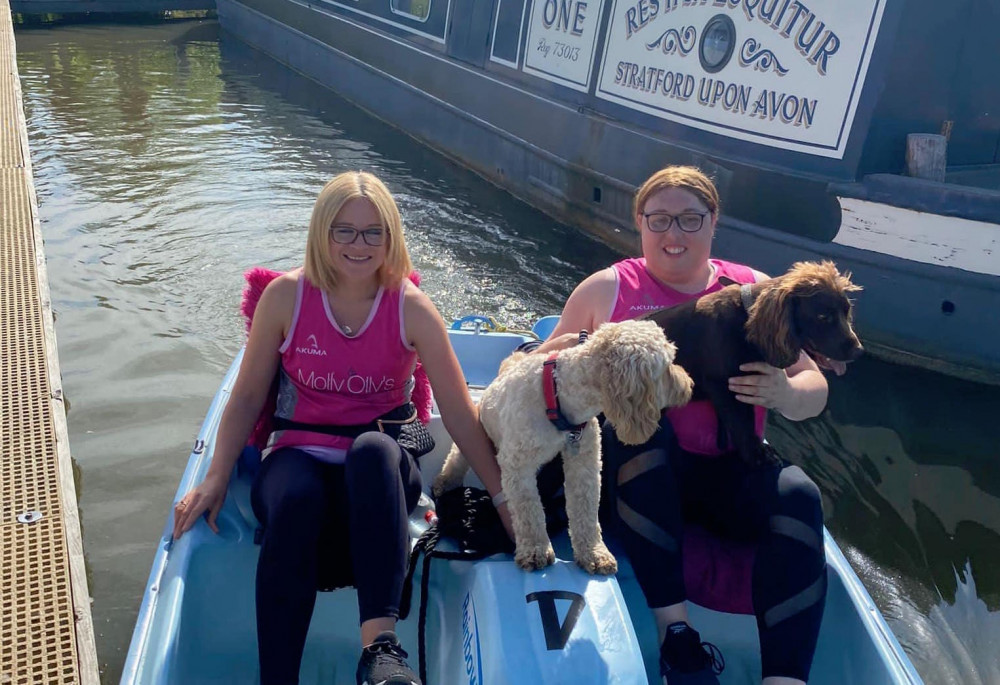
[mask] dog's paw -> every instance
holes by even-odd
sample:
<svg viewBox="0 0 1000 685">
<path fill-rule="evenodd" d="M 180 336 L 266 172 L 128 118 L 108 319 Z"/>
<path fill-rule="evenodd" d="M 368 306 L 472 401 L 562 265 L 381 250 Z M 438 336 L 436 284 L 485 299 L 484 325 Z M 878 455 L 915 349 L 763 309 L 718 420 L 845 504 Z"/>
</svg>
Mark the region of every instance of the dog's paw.
<svg viewBox="0 0 1000 685">
<path fill-rule="evenodd" d="M 546 543 L 544 546 L 540 545 L 534 546 L 518 546 L 515 553 L 515 561 L 520 568 L 530 571 L 544 568 L 554 563 L 555 559 L 554 551 L 550 543 Z"/>
<path fill-rule="evenodd" d="M 617 573 L 617 562 L 615 558 L 603 543 L 581 554 L 574 554 L 576 563 L 583 569 L 590 574 L 610 575 Z"/>
<path fill-rule="evenodd" d="M 436 498 L 440 497 L 444 493 L 456 488 L 462 483 L 456 482 L 452 478 L 448 478 L 444 473 L 440 473 L 435 479 L 432 485 L 431 490 L 432 496 Z"/>
</svg>

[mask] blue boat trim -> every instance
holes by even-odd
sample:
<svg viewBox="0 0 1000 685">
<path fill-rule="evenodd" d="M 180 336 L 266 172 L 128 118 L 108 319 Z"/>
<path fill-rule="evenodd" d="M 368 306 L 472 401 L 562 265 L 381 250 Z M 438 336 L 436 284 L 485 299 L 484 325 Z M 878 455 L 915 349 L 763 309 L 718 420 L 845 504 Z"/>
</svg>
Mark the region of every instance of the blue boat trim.
<svg viewBox="0 0 1000 685">
<path fill-rule="evenodd" d="M 917 685 L 922 685 L 923 681 L 919 675 L 869 594 L 830 533 L 824 527 L 824 540 L 828 565 L 834 568 L 843 581 L 856 606 L 860 608 L 859 616 L 874 639 L 887 644 L 889 648 L 880 652 L 887 666 L 897 678 L 896 682 Z"/>
<path fill-rule="evenodd" d="M 134 683 L 141 682 L 138 677 L 143 660 L 149 649 L 148 638 L 158 607 L 160 585 L 170 559 L 173 536 L 173 515 L 172 510 L 168 515 L 157 551 L 153 561 L 150 575 L 137 618 L 120 683 Z M 208 410 L 197 439 L 202 445 L 211 443 L 214 449 L 214 438 L 226 404 L 236 379 L 245 349 L 241 348 L 231 364 Z M 192 451 L 173 501 L 177 501 L 201 480 L 214 450 Z"/>
</svg>

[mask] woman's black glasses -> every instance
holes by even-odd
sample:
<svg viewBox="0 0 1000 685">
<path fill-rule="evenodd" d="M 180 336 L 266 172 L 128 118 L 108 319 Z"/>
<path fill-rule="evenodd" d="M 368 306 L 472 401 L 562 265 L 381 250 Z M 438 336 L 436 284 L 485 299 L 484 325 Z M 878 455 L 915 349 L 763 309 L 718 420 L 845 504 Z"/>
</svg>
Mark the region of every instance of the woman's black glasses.
<svg viewBox="0 0 1000 685">
<path fill-rule="evenodd" d="M 354 243 L 360 234 L 365 244 L 369 246 L 381 246 L 384 241 L 385 232 L 383 228 L 379 227 L 374 227 L 361 230 L 348 226 L 339 226 L 335 225 L 330 227 L 330 234 L 334 242 L 345 245 Z"/>
<path fill-rule="evenodd" d="M 710 212 L 701 213 L 693 212 L 685 212 L 680 214 L 674 215 L 664 212 L 652 212 L 643 214 L 649 230 L 656 233 L 662 233 L 668 231 L 675 221 L 682 232 L 693 233 L 699 231 L 703 225 L 704 219 Z"/>
</svg>

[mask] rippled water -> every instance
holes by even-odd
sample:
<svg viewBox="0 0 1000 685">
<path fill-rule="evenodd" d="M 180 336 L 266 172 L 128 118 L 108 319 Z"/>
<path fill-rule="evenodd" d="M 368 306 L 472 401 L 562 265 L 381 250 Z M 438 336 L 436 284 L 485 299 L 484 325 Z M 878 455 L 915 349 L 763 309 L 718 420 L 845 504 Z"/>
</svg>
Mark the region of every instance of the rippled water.
<svg viewBox="0 0 1000 685">
<path fill-rule="evenodd" d="M 324 181 L 341 170 L 365 167 L 385 179 L 401 204 L 410 249 L 428 292 L 447 318 L 471 312 L 489 312 L 508 325 L 523 325 L 537 316 L 555 312 L 580 278 L 617 258 L 607 247 L 558 224 L 229 37 L 211 21 L 152 25 L 95 25 L 18 29 L 16 39 L 66 393 L 72 454 L 79 467 L 80 502 L 103 681 L 117 682 L 158 537 L 197 429 L 225 368 L 243 340 L 238 304 L 243 269 L 258 264 L 284 269 L 300 263 L 312 201 Z M 830 406 L 821 418 L 803 424 L 774 420 L 768 435 L 781 451 L 808 470 L 824 491 L 828 524 L 928 683 L 1000 683 L 1000 500 L 999 391 L 864 359 L 843 379 L 831 379 Z"/>
</svg>

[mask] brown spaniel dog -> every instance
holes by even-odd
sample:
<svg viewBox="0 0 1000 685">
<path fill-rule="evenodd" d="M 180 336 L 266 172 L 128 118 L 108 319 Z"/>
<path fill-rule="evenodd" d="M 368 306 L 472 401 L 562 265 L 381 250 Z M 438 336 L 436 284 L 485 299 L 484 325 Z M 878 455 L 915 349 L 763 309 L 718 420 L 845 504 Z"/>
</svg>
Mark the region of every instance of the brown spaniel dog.
<svg viewBox="0 0 1000 685">
<path fill-rule="evenodd" d="M 653 312 L 646 317 L 658 324 L 678 348 L 675 363 L 684 368 L 694 381 L 693 399 L 707 399 L 712 402 L 719 419 L 719 447 L 724 450 L 729 443 L 747 463 L 761 464 L 773 459 L 770 451 L 754 434 L 753 405 L 740 402 L 728 387 L 728 378 L 741 375 L 740 365 L 761 360 L 781 369 L 796 363 L 803 349 L 822 367 L 843 374 L 847 363 L 863 354 L 863 348 L 851 326 L 852 305 L 847 293 L 862 289 L 850 281 L 850 274 L 840 274 L 832 262 L 796 262 L 785 275 L 745 286 L 734 284 L 686 303 Z"/>
</svg>

